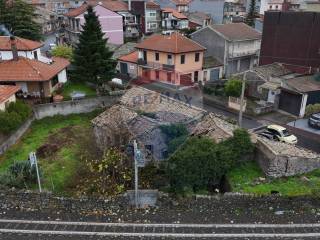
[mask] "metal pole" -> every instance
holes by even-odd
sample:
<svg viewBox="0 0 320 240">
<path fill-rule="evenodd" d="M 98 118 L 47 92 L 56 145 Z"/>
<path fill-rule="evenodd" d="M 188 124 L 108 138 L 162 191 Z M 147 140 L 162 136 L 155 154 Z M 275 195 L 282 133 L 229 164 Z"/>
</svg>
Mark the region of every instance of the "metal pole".
<svg viewBox="0 0 320 240">
<path fill-rule="evenodd" d="M 135 139 L 133 144 L 134 146 L 134 156 L 135 178 L 135 205 L 137 209 L 138 207 L 138 171 L 137 160 L 136 156 L 137 150 L 137 143 Z"/>
<path fill-rule="evenodd" d="M 242 123 L 243 109 L 243 103 L 244 99 L 245 87 L 246 75 L 246 71 L 243 76 L 242 85 L 241 93 L 240 102 L 239 118 L 238 123 L 240 128 L 242 127 Z"/>
<path fill-rule="evenodd" d="M 39 189 L 40 194 L 42 191 L 40 179 L 38 167 L 36 154 L 34 153 L 33 153 L 35 161 L 35 165 L 36 169 L 37 177 Z"/>
</svg>

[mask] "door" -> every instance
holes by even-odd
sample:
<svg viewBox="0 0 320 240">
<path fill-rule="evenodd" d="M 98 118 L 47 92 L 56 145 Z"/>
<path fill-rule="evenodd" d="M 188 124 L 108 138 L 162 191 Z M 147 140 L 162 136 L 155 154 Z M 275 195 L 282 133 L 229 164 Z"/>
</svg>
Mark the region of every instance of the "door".
<svg viewBox="0 0 320 240">
<path fill-rule="evenodd" d="M 280 94 L 279 105 L 279 109 L 280 109 L 287 112 L 297 116 L 299 116 L 300 112 L 301 103 L 302 99 L 302 95 L 297 93 L 287 91 L 282 89 Z"/>
<path fill-rule="evenodd" d="M 251 59 L 249 56 L 249 58 L 245 58 L 240 60 L 240 72 L 242 72 L 250 69 L 250 65 Z"/>
<path fill-rule="evenodd" d="M 214 81 L 219 80 L 219 74 L 220 76 L 219 72 L 220 74 L 220 68 L 218 69 L 212 69 L 210 72 L 210 81 Z"/>
<path fill-rule="evenodd" d="M 120 62 L 120 72 L 123 74 L 127 74 L 128 72 L 128 67 L 127 63 Z"/>
<path fill-rule="evenodd" d="M 189 74 L 180 75 L 180 85 L 187 86 L 193 85 L 192 84 L 192 75 L 191 73 Z"/>
</svg>

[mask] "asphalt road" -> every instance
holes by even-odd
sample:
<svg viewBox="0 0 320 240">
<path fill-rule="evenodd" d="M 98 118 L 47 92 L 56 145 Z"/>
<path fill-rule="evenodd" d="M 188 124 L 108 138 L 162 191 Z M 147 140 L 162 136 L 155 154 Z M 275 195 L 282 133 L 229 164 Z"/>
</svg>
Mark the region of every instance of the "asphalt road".
<svg viewBox="0 0 320 240">
<path fill-rule="evenodd" d="M 0 219 L 0 238 L 9 240 L 34 239 L 85 239 L 89 238 L 94 239 L 184 239 L 320 239 L 320 224 L 283 224 L 279 225 L 275 224 L 146 224 L 124 223 L 81 222 L 44 221 L 10 220 Z"/>
</svg>

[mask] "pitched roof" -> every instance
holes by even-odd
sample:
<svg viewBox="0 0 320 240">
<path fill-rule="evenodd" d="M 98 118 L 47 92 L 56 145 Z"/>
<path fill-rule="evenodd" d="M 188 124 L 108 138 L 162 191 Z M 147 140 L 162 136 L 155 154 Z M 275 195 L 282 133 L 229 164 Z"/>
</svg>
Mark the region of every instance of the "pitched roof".
<svg viewBox="0 0 320 240">
<path fill-rule="evenodd" d="M 149 9 L 160 9 L 160 5 L 152 1 L 148 1 L 146 4 L 146 8 Z"/>
<path fill-rule="evenodd" d="M 117 59 L 120 61 L 129 62 L 133 63 L 137 63 L 138 59 L 138 51 L 134 51 L 130 53 L 122 56 Z"/>
<path fill-rule="evenodd" d="M 84 4 L 77 8 L 73 9 L 67 13 L 65 15 L 69 17 L 76 17 L 86 12 L 89 5 L 93 6 L 94 7 L 98 5 L 100 5 L 105 8 L 114 12 L 124 11 L 128 11 L 128 4 L 122 1 L 116 0 L 117 1 L 111 0 L 105 0 L 99 1 L 93 0 L 89 0 L 89 1 L 84 3 Z"/>
<path fill-rule="evenodd" d="M 163 8 L 162 11 L 166 13 L 172 13 L 173 16 L 178 19 L 188 19 L 185 15 L 172 8 Z"/>
<path fill-rule="evenodd" d="M 53 62 L 51 64 L 47 64 L 40 61 L 35 60 L 22 57 L 19 57 L 18 61 L 12 60 L 4 61 L 0 63 L 0 82 L 3 81 L 7 82 L 8 81 L 47 81 L 59 73 L 68 66 L 70 62 L 64 58 L 56 57 L 53 58 Z"/>
<path fill-rule="evenodd" d="M 320 82 L 315 80 L 313 75 L 306 75 L 308 76 L 303 76 L 297 77 L 290 79 L 285 80 L 285 81 L 287 85 L 290 89 L 295 90 L 299 92 L 304 93 L 315 91 L 320 91 Z"/>
<path fill-rule="evenodd" d="M 18 51 L 30 51 L 41 47 L 45 44 L 42 43 L 26 39 L 17 37 L 15 37 L 16 46 Z M 10 36 L 0 36 L 0 50 L 7 51 L 11 51 L 11 43 Z"/>
<path fill-rule="evenodd" d="M 175 32 L 170 35 L 164 35 L 156 34 L 152 35 L 136 45 L 136 48 L 141 49 L 155 50 L 156 51 L 172 53 L 182 53 L 186 52 L 203 51 L 205 50 L 205 47 L 204 47 L 192 40 L 184 36 L 179 33 Z"/>
<path fill-rule="evenodd" d="M 4 102 L 14 94 L 20 90 L 20 87 L 19 86 L 5 85 L 0 85 L 0 103 Z"/>
<path fill-rule="evenodd" d="M 257 39 L 261 39 L 261 33 L 244 23 L 231 23 L 229 24 L 217 24 L 209 26 L 212 30 L 217 32 L 221 34 L 226 40 L 233 41 L 253 40 Z"/>
<path fill-rule="evenodd" d="M 193 1 L 191 0 L 172 0 L 173 3 L 177 5 L 187 5 L 191 3 Z"/>
</svg>

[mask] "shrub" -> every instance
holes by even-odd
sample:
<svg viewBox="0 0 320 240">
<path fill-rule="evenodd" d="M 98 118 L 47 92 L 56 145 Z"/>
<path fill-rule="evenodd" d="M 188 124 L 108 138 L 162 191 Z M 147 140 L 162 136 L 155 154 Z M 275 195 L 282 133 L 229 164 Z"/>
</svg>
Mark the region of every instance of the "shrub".
<svg viewBox="0 0 320 240">
<path fill-rule="evenodd" d="M 305 115 L 309 117 L 310 116 L 315 113 L 319 113 L 320 111 L 320 103 L 315 103 L 317 104 L 311 104 L 307 105 L 305 113 Z"/>
<path fill-rule="evenodd" d="M 227 96 L 238 97 L 240 97 L 241 93 L 242 86 L 242 82 L 238 79 L 229 79 L 225 85 L 224 87 L 224 91 Z"/>
<path fill-rule="evenodd" d="M 8 113 L 14 112 L 18 113 L 21 117 L 22 121 L 25 121 L 31 114 L 31 108 L 30 106 L 26 104 L 21 101 L 17 101 L 15 102 L 11 102 L 8 107 L 7 110 Z"/>
<path fill-rule="evenodd" d="M 71 61 L 73 56 L 73 49 L 71 47 L 64 45 L 60 45 L 56 46 L 53 50 L 52 48 L 52 52 L 51 52 L 53 56 L 66 58 L 67 59 Z"/>
<path fill-rule="evenodd" d="M 172 139 L 185 135 L 189 134 L 188 133 L 188 131 L 185 125 L 181 124 L 173 124 L 169 125 L 164 125 L 160 126 L 161 131 L 167 136 L 168 140 L 172 140 Z"/>
</svg>

